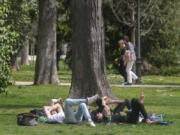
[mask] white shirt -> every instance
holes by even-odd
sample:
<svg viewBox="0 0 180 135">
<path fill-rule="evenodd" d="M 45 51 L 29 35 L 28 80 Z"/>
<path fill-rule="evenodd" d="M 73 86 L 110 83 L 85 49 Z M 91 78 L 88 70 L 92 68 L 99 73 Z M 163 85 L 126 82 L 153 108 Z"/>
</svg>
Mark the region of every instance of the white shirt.
<svg viewBox="0 0 180 135">
<path fill-rule="evenodd" d="M 60 112 L 56 114 L 50 115 L 52 116 L 47 117 L 47 122 L 52 122 L 59 123 L 63 123 L 65 116 L 63 111 Z"/>
</svg>

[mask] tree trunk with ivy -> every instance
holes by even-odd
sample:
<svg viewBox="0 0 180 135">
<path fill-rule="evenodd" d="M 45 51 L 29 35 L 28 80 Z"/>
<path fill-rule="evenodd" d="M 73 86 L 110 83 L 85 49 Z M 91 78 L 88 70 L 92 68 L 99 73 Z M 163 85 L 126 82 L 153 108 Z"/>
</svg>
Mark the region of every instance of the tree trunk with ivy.
<svg viewBox="0 0 180 135">
<path fill-rule="evenodd" d="M 104 23 L 102 15 L 102 0 L 71 0 L 71 10 L 72 16 L 71 14 L 72 28 L 72 80 L 70 92 L 68 97 L 75 98 L 84 98 L 88 96 L 91 96 L 95 94 L 99 94 L 101 96 L 108 96 L 112 98 L 116 98 L 112 92 L 107 79 L 106 72 L 105 54 L 104 39 Z"/>
<path fill-rule="evenodd" d="M 35 72 L 35 79 L 34 83 L 37 84 L 58 84 L 58 79 L 56 65 L 56 0 L 39 0 L 39 24 L 38 35 L 37 52 L 37 56 Z"/>
</svg>

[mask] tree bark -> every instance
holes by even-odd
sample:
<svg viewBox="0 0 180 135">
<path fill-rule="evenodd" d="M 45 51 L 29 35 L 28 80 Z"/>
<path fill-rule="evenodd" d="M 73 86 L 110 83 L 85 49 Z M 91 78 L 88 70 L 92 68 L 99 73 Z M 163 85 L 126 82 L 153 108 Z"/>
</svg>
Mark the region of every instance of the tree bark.
<svg viewBox="0 0 180 135">
<path fill-rule="evenodd" d="M 72 80 L 70 92 L 68 97 L 75 98 L 84 98 L 88 96 L 91 96 L 95 94 L 99 94 L 101 96 L 108 96 L 112 98 L 116 98 L 115 97 L 111 90 L 106 76 L 105 59 L 104 36 L 104 25 L 101 6 L 102 6 L 102 0 L 71 0 L 71 10 L 72 16 L 71 14 L 72 28 Z"/>
<path fill-rule="evenodd" d="M 39 22 L 37 50 L 37 56 L 35 72 L 35 77 L 34 84 L 58 84 L 59 80 L 58 79 L 56 65 L 56 0 L 39 0 Z"/>
<path fill-rule="evenodd" d="M 24 47 L 21 52 L 21 65 L 29 65 L 29 59 L 28 61 L 29 51 L 29 40 L 26 40 L 26 43 Z"/>
<path fill-rule="evenodd" d="M 18 63 L 17 55 L 13 56 L 11 58 L 11 67 L 13 71 L 20 71 L 20 67 Z"/>
</svg>

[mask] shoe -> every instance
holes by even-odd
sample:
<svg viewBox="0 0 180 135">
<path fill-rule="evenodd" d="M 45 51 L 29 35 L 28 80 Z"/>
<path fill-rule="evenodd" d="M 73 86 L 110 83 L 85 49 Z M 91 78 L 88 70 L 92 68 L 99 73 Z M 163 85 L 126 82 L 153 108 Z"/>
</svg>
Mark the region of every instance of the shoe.
<svg viewBox="0 0 180 135">
<path fill-rule="evenodd" d="M 87 124 L 88 125 L 92 127 L 95 127 L 96 126 L 92 120 L 90 121 L 88 121 Z"/>
<path fill-rule="evenodd" d="M 166 121 L 158 121 L 157 124 L 159 125 L 163 125 L 167 126 L 168 124 L 168 122 Z"/>
<path fill-rule="evenodd" d="M 127 83 L 124 85 L 132 85 L 132 83 Z"/>
<path fill-rule="evenodd" d="M 91 97 L 88 97 L 87 100 L 88 100 L 87 104 L 89 105 L 95 102 L 98 98 L 99 97 L 98 94 L 95 95 Z"/>
<path fill-rule="evenodd" d="M 120 85 L 124 85 L 123 86 L 127 84 L 129 82 L 124 82 Z"/>
</svg>

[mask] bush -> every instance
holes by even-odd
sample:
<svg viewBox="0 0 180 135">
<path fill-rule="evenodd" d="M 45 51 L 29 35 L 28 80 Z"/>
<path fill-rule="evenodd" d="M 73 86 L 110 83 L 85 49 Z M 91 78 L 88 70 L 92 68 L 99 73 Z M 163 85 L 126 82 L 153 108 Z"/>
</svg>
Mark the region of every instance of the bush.
<svg viewBox="0 0 180 135">
<path fill-rule="evenodd" d="M 145 75 L 149 75 L 147 74 L 155 75 L 159 75 L 168 76 L 172 75 L 176 76 L 180 76 L 180 65 L 176 65 L 172 66 L 163 66 L 159 68 L 158 68 L 154 66 L 153 65 L 150 71 L 146 71 L 141 74 Z"/>
<path fill-rule="evenodd" d="M 13 45 L 16 44 L 16 40 L 18 36 L 18 34 L 16 32 L 12 31 L 12 27 L 11 25 L 7 23 L 9 13 L 11 13 L 11 12 L 8 7 L 8 2 L 6 1 L 2 2 L 0 2 L 0 15 L 2 19 L 0 21 L 0 55 L 0 93 L 5 91 L 5 89 L 10 83 L 10 71 L 11 73 L 10 66 L 10 56 L 14 54 L 16 52 L 13 52 Z"/>
</svg>

